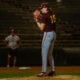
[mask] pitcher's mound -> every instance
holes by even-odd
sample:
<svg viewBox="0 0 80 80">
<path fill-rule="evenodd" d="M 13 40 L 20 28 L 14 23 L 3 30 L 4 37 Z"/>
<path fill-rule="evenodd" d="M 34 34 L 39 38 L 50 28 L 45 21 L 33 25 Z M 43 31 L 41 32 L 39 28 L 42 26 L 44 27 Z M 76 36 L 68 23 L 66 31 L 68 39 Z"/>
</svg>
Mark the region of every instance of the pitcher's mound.
<svg viewBox="0 0 80 80">
<path fill-rule="evenodd" d="M 80 80 L 80 76 L 76 76 L 68 75 L 57 75 L 59 76 L 51 77 L 39 77 L 33 76 L 27 77 L 23 77 L 11 78 L 0 79 L 1 80 Z"/>
</svg>

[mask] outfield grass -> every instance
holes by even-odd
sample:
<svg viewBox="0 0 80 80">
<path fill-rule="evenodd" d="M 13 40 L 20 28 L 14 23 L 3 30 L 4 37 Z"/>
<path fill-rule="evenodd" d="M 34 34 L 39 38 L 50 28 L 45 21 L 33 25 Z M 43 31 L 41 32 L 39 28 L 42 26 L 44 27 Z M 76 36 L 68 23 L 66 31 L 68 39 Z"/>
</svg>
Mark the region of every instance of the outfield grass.
<svg viewBox="0 0 80 80">
<path fill-rule="evenodd" d="M 39 74 L 34 72 L 32 73 L 20 72 L 0 72 L 0 79 L 3 78 L 7 78 L 20 77 L 25 77 L 32 76 L 36 76 L 36 74 Z M 71 75 L 76 76 L 80 76 L 80 73 L 64 73 L 60 72 L 62 73 L 57 73 L 57 75 Z"/>
<path fill-rule="evenodd" d="M 0 78 L 6 78 L 19 77 L 30 76 L 34 76 L 38 73 L 31 73 L 19 72 L 0 72 Z"/>
</svg>

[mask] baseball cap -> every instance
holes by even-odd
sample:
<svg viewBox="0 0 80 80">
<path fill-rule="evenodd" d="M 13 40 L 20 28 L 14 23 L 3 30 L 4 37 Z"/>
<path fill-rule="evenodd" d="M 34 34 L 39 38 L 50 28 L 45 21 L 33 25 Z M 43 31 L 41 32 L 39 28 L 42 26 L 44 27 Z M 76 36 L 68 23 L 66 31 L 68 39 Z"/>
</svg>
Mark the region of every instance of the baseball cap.
<svg viewBox="0 0 80 80">
<path fill-rule="evenodd" d="M 49 6 L 47 2 L 43 2 L 45 3 L 42 3 L 40 9 L 44 8 L 48 8 Z"/>
</svg>

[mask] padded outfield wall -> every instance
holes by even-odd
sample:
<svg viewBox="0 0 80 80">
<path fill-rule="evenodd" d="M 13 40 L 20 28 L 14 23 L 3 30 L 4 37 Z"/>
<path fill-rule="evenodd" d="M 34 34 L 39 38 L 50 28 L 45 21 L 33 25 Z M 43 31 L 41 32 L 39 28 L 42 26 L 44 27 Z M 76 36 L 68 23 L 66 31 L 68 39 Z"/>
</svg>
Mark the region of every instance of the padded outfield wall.
<svg viewBox="0 0 80 80">
<path fill-rule="evenodd" d="M 16 66 L 40 66 L 41 64 L 41 50 L 39 49 L 19 49 L 18 51 L 17 58 L 17 62 Z M 53 54 L 55 62 L 55 65 L 58 66 L 67 66 L 65 65 L 69 66 L 73 66 L 71 65 L 76 66 L 80 65 L 80 54 L 78 51 L 77 53 L 75 52 L 76 53 L 67 52 L 62 49 L 54 49 L 54 53 Z M 7 64 L 7 54 L 9 53 L 8 49 L 0 49 L 0 66 L 4 66 L 4 68 Z M 12 67 L 12 64 L 11 65 Z"/>
</svg>

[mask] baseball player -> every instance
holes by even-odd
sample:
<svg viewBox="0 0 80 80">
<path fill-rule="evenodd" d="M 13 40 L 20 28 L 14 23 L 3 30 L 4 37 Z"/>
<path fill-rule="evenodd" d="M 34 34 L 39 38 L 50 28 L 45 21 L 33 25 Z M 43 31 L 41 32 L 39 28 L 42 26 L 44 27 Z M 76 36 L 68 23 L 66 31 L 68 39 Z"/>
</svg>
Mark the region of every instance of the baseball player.
<svg viewBox="0 0 80 80">
<path fill-rule="evenodd" d="M 41 30 L 44 32 L 42 43 L 42 68 L 41 73 L 37 75 L 39 77 L 46 76 L 47 63 L 47 59 L 48 59 L 51 66 L 51 72 L 49 72 L 48 76 L 55 76 L 56 75 L 55 70 L 54 64 L 53 53 L 52 55 L 53 51 L 54 45 L 56 38 L 56 20 L 55 15 L 51 10 L 47 2 L 43 3 L 42 3 L 40 8 L 42 13 L 42 15 L 41 15 L 39 10 L 35 10 L 33 13 L 34 17 L 34 19 L 37 25 L 40 29 Z M 41 16 L 41 23 L 39 20 L 39 16 Z"/>
<path fill-rule="evenodd" d="M 16 63 L 17 50 L 20 46 L 21 42 L 20 38 L 18 38 L 20 37 L 15 34 L 15 30 L 13 29 L 11 29 L 11 35 L 7 36 L 4 41 L 4 42 L 9 50 L 8 58 L 8 62 L 7 67 L 10 67 L 10 60 L 13 59 L 13 67 L 15 67 Z"/>
</svg>

